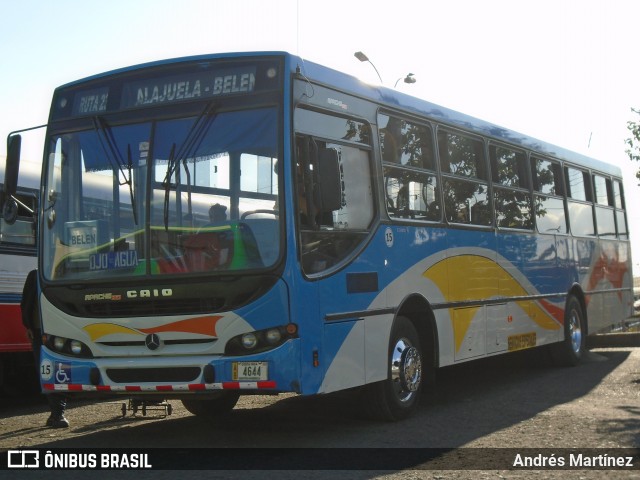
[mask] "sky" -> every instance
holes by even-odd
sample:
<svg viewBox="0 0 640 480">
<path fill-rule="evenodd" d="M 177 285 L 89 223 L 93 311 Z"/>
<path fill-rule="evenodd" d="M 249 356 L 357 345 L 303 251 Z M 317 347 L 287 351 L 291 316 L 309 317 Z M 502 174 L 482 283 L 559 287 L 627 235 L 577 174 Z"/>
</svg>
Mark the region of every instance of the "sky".
<svg viewBox="0 0 640 480">
<path fill-rule="evenodd" d="M 414 84 L 397 83 L 398 90 L 622 167 L 636 276 L 640 276 L 640 183 L 634 174 L 640 163 L 630 161 L 625 152 L 628 120 L 640 120 L 630 109 L 640 107 L 637 20 L 640 16 L 640 2 L 625 0 L 385 0 L 324 0 L 318 3 L 307 0 L 111 0 L 107 3 L 88 0 L 23 0 L 16 2 L 0 0 L 2 11 L 0 98 L 0 138 L 12 131 L 46 123 L 54 87 L 104 71 L 159 59 L 219 52 L 284 50 L 356 76 L 368 83 L 381 83 L 372 65 L 354 58 L 355 51 L 363 51 L 376 67 L 385 86 L 392 87 L 409 72 L 418 80 Z M 24 145 L 23 159 L 41 161 L 41 143 L 32 148 Z M 6 154 L 6 141 L 0 141 L 0 159 Z"/>
</svg>

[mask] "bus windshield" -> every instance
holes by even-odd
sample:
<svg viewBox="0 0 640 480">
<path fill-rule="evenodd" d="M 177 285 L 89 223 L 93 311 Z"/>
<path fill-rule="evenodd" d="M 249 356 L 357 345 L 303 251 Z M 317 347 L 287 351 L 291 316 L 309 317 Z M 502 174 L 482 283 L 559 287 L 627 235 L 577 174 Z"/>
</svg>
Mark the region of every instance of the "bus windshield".
<svg viewBox="0 0 640 480">
<path fill-rule="evenodd" d="M 87 117 L 67 131 L 53 131 L 49 138 L 43 205 L 44 212 L 42 230 L 44 276 L 51 280 L 80 280 L 109 276 L 197 274 L 260 269 L 272 266 L 280 256 L 277 157 L 279 149 L 277 127 L 278 109 L 273 107 L 223 111 L 210 101 L 197 112 L 167 118 L 166 114 L 133 123 L 104 116 Z"/>
</svg>

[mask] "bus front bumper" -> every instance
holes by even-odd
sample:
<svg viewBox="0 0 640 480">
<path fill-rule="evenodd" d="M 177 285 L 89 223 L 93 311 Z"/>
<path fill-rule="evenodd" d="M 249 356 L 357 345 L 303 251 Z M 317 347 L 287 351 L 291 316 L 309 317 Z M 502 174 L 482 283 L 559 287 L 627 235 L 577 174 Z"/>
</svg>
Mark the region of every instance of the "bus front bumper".
<svg viewBox="0 0 640 480">
<path fill-rule="evenodd" d="M 299 357 L 299 339 L 292 339 L 275 349 L 255 355 L 230 357 L 201 355 L 191 356 L 157 357 L 78 358 L 60 355 L 42 346 L 39 378 L 44 394 L 57 392 L 100 394 L 158 394 L 173 396 L 214 393 L 223 390 L 244 391 L 248 393 L 261 393 L 299 392 L 300 387 L 298 362 L 290 360 Z"/>
</svg>

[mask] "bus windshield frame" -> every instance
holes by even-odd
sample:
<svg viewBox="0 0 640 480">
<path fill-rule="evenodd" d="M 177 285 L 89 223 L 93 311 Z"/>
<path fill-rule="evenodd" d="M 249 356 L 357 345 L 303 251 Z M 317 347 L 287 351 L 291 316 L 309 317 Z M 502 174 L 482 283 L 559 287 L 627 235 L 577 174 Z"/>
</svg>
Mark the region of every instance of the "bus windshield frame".
<svg viewBox="0 0 640 480">
<path fill-rule="evenodd" d="M 47 140 L 44 174 L 41 263 L 44 278 L 49 281 L 72 282 L 119 278 L 162 277 L 177 275 L 237 274 L 274 268 L 283 256 L 283 216 L 280 211 L 282 140 L 282 67 L 276 59 L 204 65 L 187 64 L 150 72 L 124 74 L 87 84 L 78 84 L 57 90 Z"/>
</svg>

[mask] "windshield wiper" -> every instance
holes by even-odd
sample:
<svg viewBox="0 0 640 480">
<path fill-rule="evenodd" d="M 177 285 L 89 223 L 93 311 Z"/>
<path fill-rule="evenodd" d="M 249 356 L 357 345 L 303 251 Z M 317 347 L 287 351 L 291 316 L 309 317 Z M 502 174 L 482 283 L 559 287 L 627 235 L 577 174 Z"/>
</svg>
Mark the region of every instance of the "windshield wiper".
<svg viewBox="0 0 640 480">
<path fill-rule="evenodd" d="M 164 190 L 165 195 L 164 198 L 164 206 L 163 215 L 165 230 L 166 232 L 168 229 L 169 203 L 170 197 L 171 184 L 170 179 L 172 175 L 172 171 L 176 168 L 173 167 L 175 155 L 176 144 L 173 142 L 169 156 L 168 161 L 168 165 L 166 174 L 165 178 L 162 183 Z"/>
<path fill-rule="evenodd" d="M 123 182 L 118 181 L 119 185 L 128 185 L 131 201 L 134 224 L 138 226 L 137 212 L 132 181 L 132 157 L 130 144 L 127 145 L 127 164 L 125 165 L 115 145 L 115 141 L 111 136 L 111 131 L 104 121 L 103 117 L 95 116 L 93 118 L 94 128 L 97 132 L 100 143 L 104 153 L 111 166 L 115 170 L 114 160 L 117 164 L 117 167 L 124 180 Z M 123 167 L 126 166 L 128 171 L 128 177 L 126 174 Z"/>
<path fill-rule="evenodd" d="M 132 210 L 134 224 L 138 226 L 137 211 L 134 195 L 134 192 L 132 182 L 132 162 L 131 145 L 127 143 L 127 155 L 128 179 L 126 182 L 129 188 Z"/>
<path fill-rule="evenodd" d="M 203 110 L 193 123 L 186 136 L 177 153 L 175 142 L 172 146 L 168 161 L 166 174 L 162 184 L 165 190 L 164 213 L 164 220 L 165 230 L 168 230 L 169 206 L 169 196 L 172 185 L 171 180 L 182 160 L 188 177 L 189 175 L 186 159 L 189 158 L 189 154 L 195 154 L 202 141 L 209 126 L 215 117 L 216 106 L 214 100 L 207 103 Z M 191 207 L 190 188 L 188 202 L 189 214 L 191 214 Z M 176 178 L 176 189 L 179 180 Z M 188 179 L 189 184 L 191 179 Z"/>
</svg>

